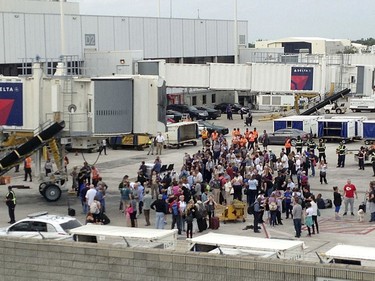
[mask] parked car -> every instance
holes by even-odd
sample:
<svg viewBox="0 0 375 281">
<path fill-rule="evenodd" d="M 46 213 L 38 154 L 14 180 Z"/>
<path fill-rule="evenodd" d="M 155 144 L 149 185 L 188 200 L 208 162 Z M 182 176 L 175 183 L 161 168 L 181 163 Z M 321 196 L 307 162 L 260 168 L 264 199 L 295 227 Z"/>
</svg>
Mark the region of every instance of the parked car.
<svg viewBox="0 0 375 281">
<path fill-rule="evenodd" d="M 204 106 L 200 106 L 198 107 L 199 106 L 195 107 L 200 110 L 206 110 L 208 113 L 208 119 L 214 120 L 220 117 L 221 117 L 221 111 L 216 109 L 211 108 Z"/>
<path fill-rule="evenodd" d="M 209 134 L 216 130 L 219 134 L 221 134 L 225 135 L 229 133 L 229 129 L 223 126 L 216 125 L 212 123 L 205 121 L 201 120 L 197 120 L 198 124 L 199 134 L 204 129 L 202 128 L 206 128 Z"/>
<path fill-rule="evenodd" d="M 250 108 L 248 107 L 243 106 L 237 103 L 221 103 L 214 106 L 214 109 L 220 110 L 222 113 L 226 113 L 227 106 L 230 105 L 232 109 L 232 113 L 239 114 L 240 114 L 242 110 L 243 115 L 244 114 L 247 114 L 250 110 Z"/>
<path fill-rule="evenodd" d="M 167 110 L 174 110 L 184 114 L 189 114 L 190 118 L 193 120 L 197 120 L 201 119 L 204 120 L 208 119 L 208 112 L 205 110 L 200 110 L 193 106 L 191 106 L 184 104 L 172 104 L 167 106 Z"/>
<path fill-rule="evenodd" d="M 166 117 L 173 120 L 175 122 L 180 122 L 182 120 L 183 116 L 184 115 L 180 112 L 173 110 L 167 110 L 166 113 Z"/>
<path fill-rule="evenodd" d="M 308 140 L 309 134 L 299 129 L 288 128 L 286 129 L 280 129 L 268 134 L 270 142 L 270 144 L 280 144 L 284 145 L 285 143 L 286 138 L 288 137 L 292 140 L 291 141 L 292 146 L 295 146 L 296 140 L 299 135 L 304 143 Z"/>
<path fill-rule="evenodd" d="M 46 212 L 39 212 L 41 213 L 30 214 L 27 218 L 20 220 L 6 228 L 0 229 L 0 236 L 6 236 L 25 237 L 29 238 L 50 239 L 71 239 L 69 232 L 71 229 L 82 226 L 82 225 L 76 218 L 69 216 L 50 215 Z"/>
</svg>

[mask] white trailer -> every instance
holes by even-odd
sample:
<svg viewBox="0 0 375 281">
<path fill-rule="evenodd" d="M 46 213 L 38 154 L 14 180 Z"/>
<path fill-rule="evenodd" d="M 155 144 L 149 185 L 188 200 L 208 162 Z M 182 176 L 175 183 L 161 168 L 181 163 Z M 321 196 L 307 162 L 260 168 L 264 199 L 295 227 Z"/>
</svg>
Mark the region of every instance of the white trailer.
<svg viewBox="0 0 375 281">
<path fill-rule="evenodd" d="M 210 233 L 190 239 L 188 251 L 205 252 L 216 254 L 223 254 L 234 255 L 238 254 L 242 255 L 266 257 L 272 257 L 286 259 L 298 260 L 303 259 L 305 246 L 303 241 L 280 239 L 272 239 L 251 237 L 234 235 L 220 234 L 210 232 Z"/>
<path fill-rule="evenodd" d="M 336 140 L 346 142 L 354 140 L 356 137 L 355 124 L 355 120 L 351 119 L 319 119 L 318 122 L 318 137 L 327 140 Z"/>
<path fill-rule="evenodd" d="M 350 99 L 350 102 L 349 109 L 353 111 L 353 112 L 370 111 L 372 112 L 375 111 L 375 96 L 370 96 L 372 97 L 354 98 Z"/>
<path fill-rule="evenodd" d="M 167 124 L 167 131 L 165 134 L 166 143 L 168 147 L 172 146 L 176 146 L 178 148 L 183 145 L 187 143 L 190 143 L 194 145 L 194 146 L 198 144 L 197 143 L 199 136 L 198 122 L 181 122 L 177 123 Z"/>
<path fill-rule="evenodd" d="M 274 131 L 281 129 L 291 128 L 296 129 L 297 129 L 310 133 L 315 137 L 318 135 L 318 120 L 324 118 L 324 116 L 313 115 L 309 116 L 293 115 L 294 116 L 289 116 L 280 118 L 273 121 L 273 125 Z"/>
<path fill-rule="evenodd" d="M 364 116 L 334 116 L 330 119 L 335 119 L 340 120 L 344 119 L 348 120 L 351 119 L 355 121 L 355 131 L 356 139 L 362 139 L 363 137 L 363 122 L 368 120 L 368 117 Z"/>
<path fill-rule="evenodd" d="M 318 253 L 319 257 L 323 263 L 329 263 L 346 264 L 364 266 L 375 266 L 375 248 L 373 247 L 356 246 L 348 245 L 337 245 L 324 253 Z"/>
<path fill-rule="evenodd" d="M 371 144 L 375 141 L 375 120 L 365 120 L 367 121 L 363 121 L 363 138 L 365 142 L 366 145 L 370 145 Z"/>
<path fill-rule="evenodd" d="M 137 228 L 113 226 L 92 224 L 89 224 L 73 229 L 69 233 L 73 235 L 73 240 L 77 242 L 105 243 L 109 243 L 117 246 L 128 247 L 159 248 L 164 249 L 174 249 L 177 242 L 177 230 L 165 230 L 153 229 Z"/>
</svg>

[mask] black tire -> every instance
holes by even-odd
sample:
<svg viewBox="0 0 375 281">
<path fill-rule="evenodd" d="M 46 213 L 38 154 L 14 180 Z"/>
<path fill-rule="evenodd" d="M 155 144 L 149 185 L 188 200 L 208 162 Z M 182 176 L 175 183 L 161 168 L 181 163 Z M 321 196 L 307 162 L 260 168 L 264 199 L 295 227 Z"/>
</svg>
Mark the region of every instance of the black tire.
<svg viewBox="0 0 375 281">
<path fill-rule="evenodd" d="M 328 114 L 330 113 L 330 110 L 325 110 L 325 113 Z"/>
<path fill-rule="evenodd" d="M 343 139 L 340 141 L 344 144 L 348 143 L 347 142 L 345 139 Z"/>
<path fill-rule="evenodd" d="M 337 114 L 342 114 L 343 113 L 341 109 L 339 108 L 337 108 L 336 111 Z"/>
<path fill-rule="evenodd" d="M 365 140 L 364 144 L 365 142 L 365 145 L 370 145 L 372 143 L 368 140 Z"/>
<path fill-rule="evenodd" d="M 42 182 L 39 186 L 39 191 L 42 196 L 44 196 L 44 191 L 47 184 L 48 183 Z"/>
<path fill-rule="evenodd" d="M 144 151 L 144 149 L 142 145 L 138 145 L 137 147 L 136 145 L 136 150 L 140 151 Z"/>
<path fill-rule="evenodd" d="M 61 196 L 61 189 L 55 184 L 49 184 L 47 185 L 46 185 L 43 192 L 44 192 L 43 197 L 49 202 L 54 202 L 58 200 Z"/>
</svg>

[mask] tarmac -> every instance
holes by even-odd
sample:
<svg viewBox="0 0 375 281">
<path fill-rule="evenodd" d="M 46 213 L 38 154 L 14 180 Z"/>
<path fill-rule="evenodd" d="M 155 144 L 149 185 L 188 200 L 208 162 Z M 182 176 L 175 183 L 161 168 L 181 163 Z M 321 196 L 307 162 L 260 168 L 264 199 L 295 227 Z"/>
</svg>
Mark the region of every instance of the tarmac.
<svg viewBox="0 0 375 281">
<path fill-rule="evenodd" d="M 318 169 L 315 177 L 310 177 L 311 192 L 315 194 L 321 193 L 324 199 L 328 198 L 333 199 L 332 187 L 336 185 L 341 192 L 347 179 L 351 179 L 353 184 L 357 187 L 358 197 L 355 201 L 354 216 L 342 216 L 339 221 L 335 219 L 333 208 L 321 210 L 321 215 L 318 219 L 320 233 L 308 237 L 305 229 L 300 239 L 306 243 L 305 259 L 318 262 L 317 253 L 325 252 L 337 244 L 345 244 L 363 246 L 371 246 L 375 238 L 375 223 L 370 223 L 370 214 L 366 212 L 364 222 L 359 222 L 357 214 L 358 207 L 363 201 L 370 181 L 374 179 L 371 165 L 366 167 L 364 171 L 358 169 L 358 165 L 354 158 L 354 153 L 365 143 L 361 140 L 346 144 L 349 152 L 346 156 L 345 168 L 336 168 L 337 161 L 336 150 L 338 143 L 326 143 L 328 168 L 327 175 L 328 184 L 320 184 Z M 85 160 L 91 165 L 95 164 L 108 187 L 106 198 L 106 212 L 111 221 L 111 225 L 120 226 L 127 226 L 124 214 L 119 211 L 120 196 L 118 186 L 123 176 L 128 175 L 132 178 L 136 177 L 141 161 L 152 164 L 156 155 L 147 155 L 147 150 L 141 151 L 131 149 L 115 150 L 107 148 L 107 155 L 95 153 L 69 153 L 68 157 L 70 161 L 68 168 L 70 171 L 74 165 L 81 167 Z M 16 219 L 26 218 L 27 214 L 43 211 L 47 211 L 52 214 L 67 215 L 68 204 L 76 210 L 76 218 L 82 222 L 86 221 L 82 212 L 81 203 L 75 194 L 64 192 L 58 202 L 47 202 L 39 193 L 38 188 L 39 184 L 38 179 L 35 175 L 32 182 L 24 182 L 23 166 L 21 165 L 19 174 L 12 171 L 7 173 L 11 178 L 11 185 L 27 185 L 31 189 L 14 189 L 17 197 Z M 241 220 L 225 223 L 221 222 L 220 228 L 213 232 L 243 236 L 266 237 L 266 231 L 271 238 L 290 239 L 296 239 L 292 219 L 285 219 L 285 214 L 283 214 L 283 224 L 275 227 L 265 226 L 260 233 L 255 233 L 251 230 L 242 230 L 252 224 L 252 217 L 246 217 L 246 223 Z M 182 166 L 183 157 L 185 152 L 191 155 L 201 149 L 201 142 L 196 146 L 186 145 L 179 149 L 175 148 L 163 149 L 161 157 L 162 164 L 174 164 L 175 171 L 179 171 Z M 227 126 L 230 132 L 235 128 L 245 129 L 244 120 L 240 120 L 240 115 L 233 115 L 233 120 L 227 120 L 224 113 L 219 120 L 211 121 L 218 125 Z M 255 126 L 260 133 L 264 131 L 273 132 L 273 121 L 258 121 L 263 117 L 270 114 L 254 112 L 252 130 Z M 1 209 L 0 227 L 7 227 L 8 215 L 7 208 L 4 202 Z M 181 235 L 178 239 L 178 250 L 185 251 L 187 247 L 185 236 Z M 345 113 L 350 115 L 366 116 L 370 119 L 375 119 L 375 113 Z M 138 227 L 146 227 L 144 218 L 142 213 L 138 218 Z M 281 150 L 282 146 L 273 145 L 268 147 L 278 154 Z M 4 199 L 7 192 L 6 186 L 4 184 L 1 193 Z M 169 230 L 171 219 L 169 215 L 165 228 Z M 151 216 L 151 228 L 154 227 L 154 214 L 152 211 Z M 193 236 L 201 235 L 194 226 L 195 232 Z M 66 185 L 71 186 L 71 178 Z M 229 132 L 227 139 L 232 138 Z M 340 213 L 343 213 L 343 205 Z"/>
</svg>

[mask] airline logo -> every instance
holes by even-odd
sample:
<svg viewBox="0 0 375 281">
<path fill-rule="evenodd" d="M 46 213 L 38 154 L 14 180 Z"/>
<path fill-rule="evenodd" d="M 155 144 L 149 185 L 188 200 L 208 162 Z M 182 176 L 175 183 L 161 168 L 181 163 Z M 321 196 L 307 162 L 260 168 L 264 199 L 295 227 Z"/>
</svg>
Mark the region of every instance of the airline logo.
<svg viewBox="0 0 375 281">
<path fill-rule="evenodd" d="M 291 70 L 291 84 L 290 89 L 293 90 L 313 90 L 313 68 L 311 67 L 292 67 Z"/>
<path fill-rule="evenodd" d="M 0 125 L 13 126 L 23 126 L 23 87 L 22 83 L 16 82 L 0 82 Z"/>
</svg>

